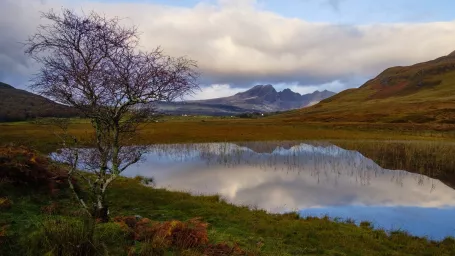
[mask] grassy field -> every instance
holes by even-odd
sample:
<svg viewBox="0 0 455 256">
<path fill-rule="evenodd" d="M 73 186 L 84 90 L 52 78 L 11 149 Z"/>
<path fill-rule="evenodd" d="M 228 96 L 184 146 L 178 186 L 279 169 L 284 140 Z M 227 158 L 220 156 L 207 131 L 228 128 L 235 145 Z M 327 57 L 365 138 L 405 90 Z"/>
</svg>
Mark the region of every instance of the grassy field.
<svg viewBox="0 0 455 256">
<path fill-rule="evenodd" d="M 382 230 L 377 230 L 368 223 L 357 226 L 350 220 L 333 221 L 327 218 L 301 218 L 295 213 L 281 215 L 269 214 L 261 210 L 231 205 L 218 196 L 192 196 L 186 193 L 170 191 L 143 186 L 138 179 L 122 178 L 113 184 L 108 194 L 111 216 L 131 216 L 138 215 L 150 219 L 155 226 L 162 227 L 168 224 L 185 223 L 198 216 L 202 222 L 209 241 L 203 248 L 241 248 L 242 255 L 455 255 L 455 240 L 450 238 L 437 242 L 411 236 L 401 231 L 388 233 Z M 440 179 L 450 186 L 455 187 L 455 162 L 452 156 L 455 151 L 455 137 L 453 127 L 449 124 L 382 124 L 340 123 L 336 124 L 291 122 L 274 117 L 259 119 L 228 119 L 201 117 L 167 117 L 156 123 L 147 124 L 136 141 L 143 144 L 160 143 L 241 141 L 280 140 L 326 140 L 347 149 L 357 150 L 386 168 L 410 170 Z M 59 232 L 70 233 L 74 227 L 83 227 L 77 212 L 78 207 L 65 185 L 60 184 L 56 192 L 48 193 L 49 187 L 16 184 L 0 176 L 0 255 L 21 255 L 33 250 L 40 251 L 39 247 L 68 242 L 63 240 L 55 241 L 48 237 L 48 233 L 57 232 L 54 227 L 67 225 L 68 229 Z M 164 246 L 159 253 L 145 254 L 141 251 L 149 242 L 130 238 L 131 230 L 125 230 L 125 222 L 112 222 L 98 225 L 95 236 L 108 248 L 110 255 L 177 255 L 204 255 L 202 249 L 183 249 L 173 244 Z M 58 141 L 54 135 L 52 127 L 28 122 L 0 123 L 0 140 L 2 144 L 29 145 L 42 152 L 49 152 L 58 148 Z M 70 131 L 81 138 L 90 137 L 90 126 L 87 120 L 73 119 Z M 19 165 L 29 168 L 30 164 L 22 164 L 28 157 L 18 157 Z M 0 155 L 0 164 L 4 163 L 5 155 Z M 54 169 L 52 163 L 44 169 Z M 0 174 L 7 169 L 0 167 Z M 33 175 L 33 167 L 27 175 Z M 211 254 L 216 255 L 236 255 L 232 254 Z"/>
<path fill-rule="evenodd" d="M 186 193 L 170 191 L 143 186 L 138 179 L 121 178 L 112 186 L 108 195 L 111 216 L 131 216 L 138 215 L 153 221 L 151 225 L 164 225 L 156 223 L 174 223 L 185 222 L 199 216 L 199 221 L 209 224 L 204 228 L 210 244 L 217 245 L 237 246 L 239 254 L 204 254 L 208 255 L 393 255 L 455 255 L 455 240 L 450 238 L 437 242 L 411 236 L 402 231 L 387 232 L 374 229 L 370 223 L 364 222 L 358 227 L 350 220 L 331 220 L 327 218 L 301 218 L 295 213 L 280 215 L 267 213 L 261 210 L 231 205 L 218 196 L 192 196 Z M 71 238 L 71 234 L 81 229 L 77 213 L 78 206 L 65 185 L 60 184 L 49 192 L 48 186 L 32 186 L 33 184 L 17 184 L 12 180 L 0 182 L 0 197 L 9 201 L 10 205 L 0 204 L 0 235 L 1 255 L 24 255 L 29 251 L 33 255 L 42 252 L 58 243 L 77 243 L 80 239 Z M 192 248 L 182 249 L 169 244 L 160 253 L 150 254 L 132 253 L 135 248 L 143 248 L 145 242 L 139 238 L 128 238 L 128 228 L 114 217 L 111 222 L 97 225 L 96 237 L 107 246 L 110 255 L 146 255 L 203 255 L 200 251 Z M 15 155 L 10 153 L 1 155 L 3 160 L 8 156 L 16 157 L 19 162 L 37 168 L 25 155 Z M 34 163 L 47 163 L 35 156 Z M 54 170 L 51 164 L 40 165 Z M 58 236 L 51 236 L 55 231 Z M 21 178 L 22 183 L 28 179 Z"/>
<path fill-rule="evenodd" d="M 290 121 L 273 117 L 257 119 L 227 119 L 204 117 L 167 117 L 156 123 L 145 124 L 138 137 L 134 142 L 144 144 L 165 143 L 200 142 L 247 141 L 282 140 L 389 140 L 455 140 L 455 125 L 445 124 L 393 124 L 339 123 L 335 124 L 325 123 L 314 123 Z M 55 127 L 25 122 L 0 123 L 0 141 L 4 143 L 12 143 L 32 146 L 37 149 L 48 152 L 55 149 L 59 142 L 53 132 L 59 132 Z M 70 127 L 70 132 L 81 138 L 86 138 L 91 135 L 92 129 L 87 120 L 75 119 Z"/>
</svg>

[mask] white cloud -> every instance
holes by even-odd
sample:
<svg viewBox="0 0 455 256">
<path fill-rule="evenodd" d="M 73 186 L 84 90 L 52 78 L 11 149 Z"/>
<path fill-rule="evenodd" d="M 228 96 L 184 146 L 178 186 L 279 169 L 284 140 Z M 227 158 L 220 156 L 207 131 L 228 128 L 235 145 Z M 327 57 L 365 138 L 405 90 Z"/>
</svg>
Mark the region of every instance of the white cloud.
<svg viewBox="0 0 455 256">
<path fill-rule="evenodd" d="M 241 92 L 245 90 L 246 89 L 238 88 L 232 88 L 227 84 L 216 84 L 206 87 L 202 87 L 200 92 L 198 92 L 193 96 L 195 97 L 188 97 L 187 100 L 194 100 L 211 99 L 220 97 L 224 97 L 231 96 L 239 92 Z"/>
<path fill-rule="evenodd" d="M 362 206 L 432 207 L 439 208 L 455 206 L 455 195 L 452 189 L 440 181 L 422 175 L 399 170 L 391 170 L 383 169 L 371 160 L 354 151 L 348 151 L 334 146 L 326 147 L 319 147 L 303 144 L 269 154 L 257 153 L 230 143 L 221 152 L 218 144 L 193 144 L 191 147 L 164 145 L 149 153 L 146 164 L 136 165 L 129 169 L 125 175 L 143 175 L 154 178 L 161 183 L 157 186 L 195 193 L 212 194 L 217 193 L 237 204 L 252 204 L 264 209 L 276 211 L 347 205 Z M 298 156 L 290 163 L 288 155 Z M 186 161 L 175 161 L 175 159 L 186 159 Z M 156 167 L 151 170 L 149 166 Z"/>
<path fill-rule="evenodd" d="M 398 65 L 406 65 L 432 59 L 449 53 L 455 49 L 455 21 L 449 22 L 360 25 L 341 25 L 322 23 L 312 23 L 296 18 L 287 18 L 271 12 L 262 10 L 254 0 L 222 0 L 217 4 L 201 3 L 192 8 L 174 7 L 138 2 L 116 2 L 112 3 L 83 1 L 73 2 L 62 0 L 50 0 L 43 2 L 36 0 L 3 0 L 0 4 L 0 24 L 9 24 L 1 27 L 1 31 L 13 31 L 19 41 L 37 26 L 38 12 L 53 7 L 58 10 L 62 6 L 85 11 L 94 10 L 109 16 L 129 17 L 123 22 L 138 25 L 142 33 L 142 45 L 145 50 L 161 45 L 166 53 L 177 56 L 185 55 L 198 61 L 202 75 L 201 83 L 206 84 L 230 84 L 236 87 L 242 86 L 247 87 L 260 82 L 274 84 L 281 83 L 307 86 L 333 83 L 337 81 L 348 86 L 359 86 L 349 82 L 353 78 L 374 76 L 387 67 Z M 10 50 L 0 46 L 0 55 Z M 14 23 L 8 22 L 15 19 Z"/>
<path fill-rule="evenodd" d="M 348 85 L 347 85 L 339 80 L 335 80 L 330 82 L 321 84 L 310 85 L 306 85 L 304 86 L 297 83 L 290 83 L 292 84 L 284 83 L 280 83 L 273 86 L 279 91 L 288 88 L 295 92 L 297 92 L 301 94 L 308 94 L 318 90 L 320 91 L 327 90 L 334 92 L 339 92 L 345 89 Z"/>
</svg>

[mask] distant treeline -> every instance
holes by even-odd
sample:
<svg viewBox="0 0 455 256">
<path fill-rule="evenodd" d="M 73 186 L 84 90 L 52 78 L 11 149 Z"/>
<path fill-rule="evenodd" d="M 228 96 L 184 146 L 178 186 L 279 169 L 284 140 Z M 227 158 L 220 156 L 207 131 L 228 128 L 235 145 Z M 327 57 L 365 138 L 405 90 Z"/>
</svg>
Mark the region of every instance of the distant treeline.
<svg viewBox="0 0 455 256">
<path fill-rule="evenodd" d="M 275 112 L 264 112 L 266 113 L 255 112 L 243 113 L 236 116 L 236 117 L 243 118 L 257 118 L 269 116 L 275 115 L 283 113 L 282 111 L 277 111 Z"/>
</svg>

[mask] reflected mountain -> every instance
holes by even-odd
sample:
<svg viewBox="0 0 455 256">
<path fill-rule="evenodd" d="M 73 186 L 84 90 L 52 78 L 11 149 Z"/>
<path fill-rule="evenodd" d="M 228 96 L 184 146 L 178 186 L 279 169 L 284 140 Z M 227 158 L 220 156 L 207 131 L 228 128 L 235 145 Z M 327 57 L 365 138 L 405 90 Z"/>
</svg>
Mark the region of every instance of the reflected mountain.
<svg viewBox="0 0 455 256">
<path fill-rule="evenodd" d="M 435 142 L 409 141 L 337 141 L 335 144 L 345 149 L 357 151 L 366 157 L 371 159 L 376 163 L 383 168 L 394 170 L 403 170 L 424 175 L 441 181 L 450 187 L 455 189 L 455 158 L 452 156 L 455 155 L 455 143 Z M 236 142 L 235 144 L 241 147 L 245 147 L 258 153 L 272 153 L 275 149 L 280 148 L 289 149 L 302 143 L 298 141 L 269 141 L 265 142 Z M 306 142 L 303 143 L 318 147 L 328 147 L 333 144 L 321 141 Z"/>
<path fill-rule="evenodd" d="M 400 170 L 391 170 L 382 168 L 372 160 L 355 151 L 346 150 L 326 143 L 299 143 L 279 145 L 272 143 L 230 143 L 183 144 L 175 145 L 158 145 L 150 146 L 145 162 L 128 169 L 125 174 L 129 176 L 141 175 L 154 177 L 157 186 L 174 190 L 185 191 L 195 194 L 219 194 L 229 202 L 239 205 L 246 205 L 279 213 L 295 210 L 304 215 L 317 215 L 323 213 L 335 217 L 344 212 L 349 212 L 349 217 L 359 220 L 368 220 L 385 229 L 396 228 L 403 228 L 418 235 L 428 235 L 435 238 L 455 234 L 445 228 L 451 223 L 455 227 L 455 220 L 440 217 L 455 214 L 455 191 L 440 181 L 423 175 Z M 440 219 L 433 220 L 431 230 L 423 230 L 417 226 L 426 220 L 429 211 Z"/>
<path fill-rule="evenodd" d="M 234 142 L 234 144 L 240 147 L 244 147 L 249 149 L 257 153 L 272 153 L 278 148 L 288 149 L 288 150 L 295 146 L 299 146 L 302 142 L 296 141 L 248 141 L 246 142 Z M 309 145 L 316 146 L 330 146 L 333 145 L 327 142 L 320 141 L 316 141 L 312 142 L 307 141 L 304 143 Z"/>
</svg>

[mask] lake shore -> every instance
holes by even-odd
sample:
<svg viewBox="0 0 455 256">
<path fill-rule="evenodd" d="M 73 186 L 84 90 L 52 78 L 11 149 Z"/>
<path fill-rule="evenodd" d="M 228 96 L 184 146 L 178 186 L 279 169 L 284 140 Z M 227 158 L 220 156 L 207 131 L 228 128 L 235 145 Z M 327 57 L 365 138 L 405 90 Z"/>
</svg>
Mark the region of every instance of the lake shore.
<svg viewBox="0 0 455 256">
<path fill-rule="evenodd" d="M 371 223 L 363 222 L 358 226 L 350 219 L 336 221 L 329 218 L 303 218 L 293 212 L 286 214 L 273 214 L 246 206 L 237 206 L 227 203 L 219 196 L 195 196 L 182 192 L 175 192 L 141 185 L 142 178 L 120 178 L 113 185 L 109 191 L 110 216 L 138 216 L 160 222 L 174 220 L 185 221 L 198 217 L 205 223 L 209 224 L 207 231 L 209 240 L 214 243 L 226 243 L 232 246 L 236 245 L 253 255 L 386 255 L 394 254 L 405 255 L 453 255 L 455 251 L 455 240 L 451 237 L 438 242 L 412 236 L 403 231 L 393 231 L 389 233 L 374 228 Z M 13 186 L 5 181 L 0 187 L 1 196 L 11 201 L 11 206 L 0 211 L 1 224 L 6 230 L 8 246 L 1 247 L 11 254 L 4 255 L 18 255 L 18 250 L 24 249 L 24 243 L 41 223 L 51 218 L 62 218 L 66 221 L 72 220 L 75 211 L 79 209 L 68 188 L 63 185 L 56 193 L 49 193 L 45 190 L 27 186 Z M 111 244 L 110 255 L 125 255 L 123 247 L 113 246 L 119 241 L 117 236 L 107 234 L 106 243 Z M 120 232 L 114 221 L 106 224 L 100 224 L 100 227 L 115 227 L 115 232 Z M 174 248 L 167 248 L 171 253 Z"/>
<path fill-rule="evenodd" d="M 252 255 L 384 255 L 392 254 L 409 255 L 453 255 L 455 251 L 455 239 L 449 238 L 437 242 L 415 237 L 402 231 L 388 233 L 383 230 L 377 230 L 369 223 L 364 223 L 359 227 L 350 219 L 337 221 L 327 218 L 302 218 L 296 213 L 282 215 L 270 214 L 262 210 L 236 206 L 227 203 L 218 196 L 193 196 L 189 194 L 141 186 L 136 179 L 123 178 L 113 184 L 108 196 L 111 207 L 111 217 L 139 215 L 159 222 L 175 220 L 185 221 L 197 217 L 209 224 L 208 237 L 215 243 L 225 242 L 231 245 L 237 244 L 245 250 L 257 253 Z M 447 125 L 377 124 L 364 124 L 287 123 L 272 119 L 251 120 L 208 118 L 195 118 L 191 119 L 177 118 L 163 120 L 157 123 L 147 124 L 137 141 L 145 144 L 158 143 L 209 142 L 284 140 L 321 140 L 328 141 L 352 150 L 357 150 L 385 168 L 401 168 L 416 172 L 422 172 L 421 165 L 435 164 L 438 172 L 424 174 L 439 179 L 453 188 L 453 162 L 450 157 L 452 150 L 451 144 L 438 144 L 442 142 L 455 141 L 453 129 Z M 22 245 L 18 241 L 50 216 L 41 210 L 54 204 L 58 206 L 57 217 L 72 218 L 70 212 L 79 209 L 67 188 L 63 188 L 58 196 L 23 188 L 12 188 L 3 182 L 0 186 L 0 196 L 14 202 L 10 210 L 0 210 L 1 227 L 8 227 L 7 233 L 12 243 L 7 255 L 13 255 Z M 53 152 L 59 144 L 50 127 L 27 122 L 0 124 L 0 140 L 3 144 L 26 145 L 45 153 Z M 84 120 L 75 120 L 70 127 L 70 131 L 83 139 L 90 135 L 90 124 Z M 410 147 L 403 147 L 396 141 L 423 141 L 426 146 Z M 124 249 L 113 246 L 111 255 L 124 255 Z M 443 150 L 445 154 L 437 154 L 438 150 Z"/>
</svg>

